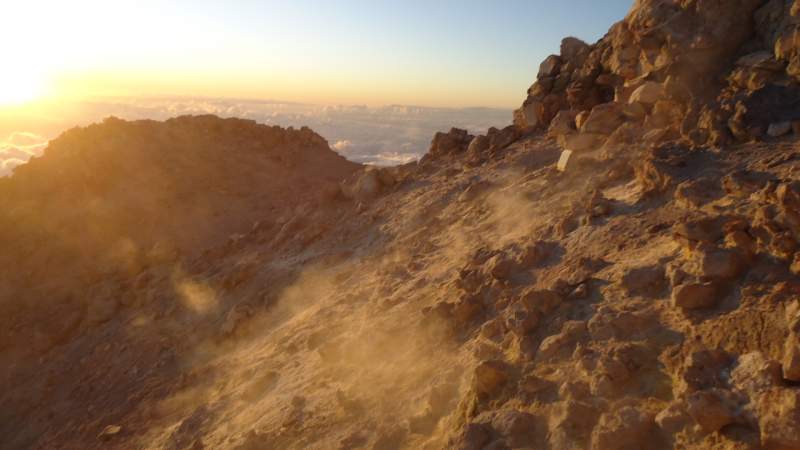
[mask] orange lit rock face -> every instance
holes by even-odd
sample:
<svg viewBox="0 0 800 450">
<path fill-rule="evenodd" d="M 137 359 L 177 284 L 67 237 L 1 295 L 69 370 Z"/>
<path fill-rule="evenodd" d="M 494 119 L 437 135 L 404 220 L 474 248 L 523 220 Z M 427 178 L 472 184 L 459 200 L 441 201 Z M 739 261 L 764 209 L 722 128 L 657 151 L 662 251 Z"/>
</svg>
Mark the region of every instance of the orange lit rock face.
<svg viewBox="0 0 800 450">
<path fill-rule="evenodd" d="M 796 26 L 791 2 L 744 0 L 722 5 L 698 2 L 669 2 L 661 0 L 647 0 L 636 3 L 626 18 L 613 26 L 606 37 L 591 46 L 569 37 L 562 43 L 562 55 L 550 57 L 544 62 L 518 116 L 528 118 L 532 105 L 538 105 L 537 121 L 519 121 L 521 127 L 546 128 L 553 117 L 566 110 L 576 114 L 606 107 L 609 102 L 625 103 L 634 102 L 648 105 L 647 116 L 628 118 L 641 129 L 640 137 L 654 130 L 664 130 L 658 139 L 663 140 L 665 136 L 680 136 L 694 144 L 722 145 L 735 139 L 744 141 L 763 136 L 777 137 L 783 135 L 792 122 L 800 120 L 794 105 L 798 94 L 781 80 L 795 80 Z"/>
</svg>

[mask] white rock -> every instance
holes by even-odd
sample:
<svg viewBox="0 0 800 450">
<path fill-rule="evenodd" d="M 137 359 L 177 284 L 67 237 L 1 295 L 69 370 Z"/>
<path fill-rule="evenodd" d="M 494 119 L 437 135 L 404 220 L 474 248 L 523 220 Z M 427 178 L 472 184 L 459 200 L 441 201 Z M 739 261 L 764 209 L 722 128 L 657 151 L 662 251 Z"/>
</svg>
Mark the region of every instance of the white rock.
<svg viewBox="0 0 800 450">
<path fill-rule="evenodd" d="M 557 170 L 564 172 L 566 169 L 570 159 L 572 155 L 572 151 L 568 150 L 563 150 L 565 151 L 562 151 L 561 155 L 557 164 Z"/>
</svg>

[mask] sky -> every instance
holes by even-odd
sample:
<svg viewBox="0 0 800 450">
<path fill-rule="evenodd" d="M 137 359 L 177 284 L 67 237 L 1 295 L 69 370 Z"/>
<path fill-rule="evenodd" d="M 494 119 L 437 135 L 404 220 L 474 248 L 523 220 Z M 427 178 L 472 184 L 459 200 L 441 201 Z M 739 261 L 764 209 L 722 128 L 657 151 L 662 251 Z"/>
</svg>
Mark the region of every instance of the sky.
<svg viewBox="0 0 800 450">
<path fill-rule="evenodd" d="M 427 151 L 432 135 L 456 125 L 475 133 L 511 124 L 512 111 L 522 103 L 543 59 L 559 50 L 560 39 L 572 35 L 591 43 L 602 37 L 611 25 L 624 17 L 633 0 L 225 0 L 0 0 L 0 177 L 11 174 L 14 168 L 43 153 L 48 141 L 71 127 L 88 125 L 111 115 L 126 119 L 165 119 L 182 114 L 215 114 L 225 117 L 244 117 L 281 126 L 309 126 L 327 138 L 333 148 L 354 161 L 378 164 L 395 164 L 418 158 Z"/>
<path fill-rule="evenodd" d="M 544 57 L 558 50 L 559 40 L 570 34 L 591 42 L 601 37 L 612 23 L 623 18 L 632 0 L 511 1 L 462 0 L 110 0 L 3 0 L 0 10 L 0 48 L 4 62 L 0 100 L 43 95 L 82 96 L 92 95 L 135 96 L 171 95 L 270 99 L 325 104 L 394 104 L 455 107 L 480 106 L 509 108 L 517 105 Z"/>
</svg>

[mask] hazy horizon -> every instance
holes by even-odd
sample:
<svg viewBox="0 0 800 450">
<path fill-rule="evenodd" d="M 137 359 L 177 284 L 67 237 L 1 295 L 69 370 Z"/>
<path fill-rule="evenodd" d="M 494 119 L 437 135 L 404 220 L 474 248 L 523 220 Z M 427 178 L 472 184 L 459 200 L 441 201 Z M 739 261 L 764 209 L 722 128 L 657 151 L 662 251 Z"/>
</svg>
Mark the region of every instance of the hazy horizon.
<svg viewBox="0 0 800 450">
<path fill-rule="evenodd" d="M 33 157 L 41 155 L 48 141 L 70 128 L 98 122 L 109 116 L 130 120 L 152 119 L 165 120 L 176 116 L 211 114 L 223 117 L 236 117 L 254 120 L 262 124 L 299 127 L 308 126 L 327 139 L 334 150 L 355 162 L 380 165 L 402 164 L 420 158 L 427 150 L 432 136 L 438 131 L 457 127 L 466 129 L 473 133 L 485 133 L 489 127 L 503 127 L 511 122 L 511 110 L 479 107 L 473 108 L 436 108 L 406 105 L 390 105 L 375 107 L 363 105 L 319 105 L 315 104 L 241 99 L 174 97 L 129 98 L 120 97 L 68 102 L 61 102 L 58 108 L 46 105 L 41 108 L 48 113 L 45 119 L 35 111 L 19 115 L 0 113 L 0 177 L 9 175 L 13 169 Z"/>
<path fill-rule="evenodd" d="M 515 0 L 489 5 L 476 0 L 430 2 L 381 0 L 367 4 L 353 0 L 330 2 L 300 0 L 293 2 L 241 0 L 222 4 L 210 1 L 154 0 L 103 2 L 96 0 L 78 0 L 67 3 L 49 0 L 6 3 L 0 40 L 15 43 L 3 52 L 11 67 L 0 75 L 0 107 L 44 97 L 76 99 L 97 96 L 190 96 L 262 99 L 320 104 L 365 104 L 371 106 L 395 104 L 447 107 L 480 106 L 514 108 L 533 79 L 540 62 L 550 53 L 557 53 L 561 38 L 570 34 L 592 43 L 627 12 L 631 0 L 616 0 L 600 3 L 584 0 L 559 3 Z"/>
<path fill-rule="evenodd" d="M 15 43 L 3 51 L 10 68 L 0 73 L 0 177 L 39 153 L 48 141 L 67 129 L 88 124 L 112 115 L 127 119 L 164 119 L 182 114 L 215 114 L 227 117 L 239 116 L 281 126 L 309 126 L 329 140 L 333 147 L 354 161 L 383 164 L 409 161 L 422 155 L 435 132 L 459 125 L 475 133 L 510 124 L 512 110 L 520 105 L 544 57 L 559 50 L 560 39 L 571 34 L 592 43 L 627 12 L 631 0 L 615 0 L 601 4 L 585 0 L 557 4 L 516 0 L 490 5 L 474 0 L 464 2 L 380 1 L 364 4 L 355 0 L 286 2 L 243 0 L 222 4 L 209 1 L 121 1 L 77 0 L 68 4 L 51 0 L 34 0 L 3 5 L 5 24 L 0 29 L 0 40 Z M 416 120 L 400 115 L 392 106 L 416 110 Z M 273 105 L 293 105 L 295 112 L 276 111 Z M 371 112 L 355 117 L 358 107 Z"/>
</svg>

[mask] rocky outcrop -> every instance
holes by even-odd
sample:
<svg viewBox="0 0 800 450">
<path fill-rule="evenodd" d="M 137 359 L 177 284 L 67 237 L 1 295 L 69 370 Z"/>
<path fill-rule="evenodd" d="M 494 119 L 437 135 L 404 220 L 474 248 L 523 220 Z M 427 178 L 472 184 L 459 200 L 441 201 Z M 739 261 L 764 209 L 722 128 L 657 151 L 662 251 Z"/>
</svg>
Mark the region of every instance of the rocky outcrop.
<svg viewBox="0 0 800 450">
<path fill-rule="evenodd" d="M 587 133 L 587 137 L 570 137 L 570 131 L 559 126 L 565 149 L 582 151 L 599 148 L 623 121 L 611 119 L 608 112 L 631 104 L 625 121 L 633 123 L 639 138 L 649 135 L 659 141 L 680 137 L 694 144 L 722 145 L 734 139 L 742 141 L 764 137 L 778 137 L 787 133 L 800 118 L 795 112 L 800 97 L 797 88 L 799 59 L 795 39 L 798 9 L 792 1 L 739 0 L 726 4 L 694 1 L 675 2 L 660 0 L 640 0 L 635 3 L 627 17 L 613 26 L 604 38 L 591 46 L 570 37 L 563 41 L 561 54 L 548 57 L 542 65 L 522 107 L 515 112 L 515 125 L 522 131 L 547 128 L 553 119 L 566 110 L 570 116 L 591 114 L 596 107 L 606 120 L 599 128 L 584 130 L 578 126 L 580 135 Z"/>
</svg>

